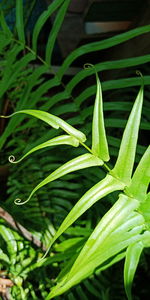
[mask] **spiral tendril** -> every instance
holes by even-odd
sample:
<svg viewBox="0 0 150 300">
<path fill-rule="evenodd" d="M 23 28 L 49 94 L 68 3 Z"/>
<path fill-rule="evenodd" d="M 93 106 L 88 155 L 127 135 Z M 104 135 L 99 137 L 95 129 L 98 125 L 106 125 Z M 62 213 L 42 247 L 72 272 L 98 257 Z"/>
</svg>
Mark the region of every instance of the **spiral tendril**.
<svg viewBox="0 0 150 300">
<path fill-rule="evenodd" d="M 83 67 L 85 68 L 83 69 L 95 68 L 95 66 L 93 64 L 87 63 L 86 64 L 85 63 Z"/>
<path fill-rule="evenodd" d="M 142 77 L 143 77 L 142 73 L 138 70 L 136 70 L 136 74 L 141 76 Z"/>
<path fill-rule="evenodd" d="M 17 205 L 22 205 L 28 202 L 29 200 L 29 198 L 26 200 L 22 202 L 23 201 L 19 198 L 18 198 L 14 200 L 14 203 Z"/>
<path fill-rule="evenodd" d="M 142 74 L 139 70 L 136 70 L 136 74 L 140 76 L 142 81 L 142 85 L 144 86 L 144 78 Z"/>
<path fill-rule="evenodd" d="M 10 163 L 15 163 L 15 161 L 16 159 L 14 155 L 10 155 L 8 159 Z"/>
</svg>

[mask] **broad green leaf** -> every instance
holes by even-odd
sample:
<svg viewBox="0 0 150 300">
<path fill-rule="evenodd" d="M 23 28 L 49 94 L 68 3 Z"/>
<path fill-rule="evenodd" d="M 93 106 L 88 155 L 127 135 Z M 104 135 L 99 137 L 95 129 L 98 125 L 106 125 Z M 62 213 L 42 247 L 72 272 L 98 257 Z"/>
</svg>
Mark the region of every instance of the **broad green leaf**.
<svg viewBox="0 0 150 300">
<path fill-rule="evenodd" d="M 96 97 L 95 101 L 93 117 L 92 130 L 92 150 L 93 154 L 98 156 L 100 158 L 105 161 L 107 161 L 109 160 L 109 156 L 108 147 L 106 136 L 104 123 L 103 110 L 102 93 L 100 81 L 96 72 L 97 88 Z"/>
<path fill-rule="evenodd" d="M 71 145 L 75 147 L 78 147 L 79 145 L 79 141 L 75 138 L 71 136 L 65 135 L 61 135 L 63 136 L 59 136 L 49 140 L 35 147 L 26 153 L 23 157 L 16 161 L 14 156 L 12 154 L 9 158 L 9 161 L 12 163 L 18 163 L 24 159 L 26 157 L 32 153 L 40 149 L 41 149 L 52 146 L 63 145 L 61 144 Z"/>
<path fill-rule="evenodd" d="M 42 120 L 54 128 L 57 129 L 60 127 L 62 129 L 70 135 L 73 136 L 80 141 L 83 142 L 86 140 L 86 136 L 80 131 L 76 129 L 60 118 L 53 115 L 47 112 L 38 110 L 21 110 L 14 113 L 9 116 L 0 116 L 6 118 L 11 117 L 17 114 L 23 113 L 31 115 L 41 120 Z"/>
<path fill-rule="evenodd" d="M 126 126 L 123 135 L 122 141 L 120 147 L 119 154 L 115 166 L 111 172 L 120 179 L 127 184 L 129 184 L 131 180 L 131 176 L 133 168 L 135 157 L 136 148 L 138 136 L 141 114 L 143 99 L 143 88 L 142 86 L 138 94 L 135 102 L 131 112 Z"/>
<path fill-rule="evenodd" d="M 16 0 L 16 27 L 18 36 L 20 41 L 24 44 L 25 44 L 25 39 L 24 28 L 23 13 L 23 0 Z"/>
<path fill-rule="evenodd" d="M 139 241 L 135 243 L 128 246 L 130 247 L 127 248 L 126 255 L 124 269 L 124 284 L 126 293 L 128 300 L 132 300 L 131 290 L 132 284 L 137 267 L 139 262 L 140 256 L 143 250 L 144 246 L 142 242 L 140 241 Z"/>
<path fill-rule="evenodd" d="M 112 192 L 117 190 L 121 190 L 124 188 L 124 184 L 123 184 L 115 178 L 114 179 L 111 175 L 107 175 L 105 178 L 95 185 L 89 190 L 85 193 L 77 203 L 72 209 L 63 222 L 59 228 L 51 242 L 50 247 L 58 237 L 74 222 L 88 209 L 96 202 L 108 194 Z"/>
<path fill-rule="evenodd" d="M 91 154 L 86 154 L 79 156 L 66 163 L 62 166 L 57 169 L 53 172 L 47 177 L 39 184 L 35 187 L 26 201 L 22 202 L 21 203 L 21 199 L 16 199 L 15 202 L 16 204 L 20 205 L 24 204 L 30 200 L 30 199 L 37 190 L 47 184 L 71 172 L 73 172 L 82 169 L 94 166 L 99 166 L 103 165 L 103 161 Z"/>
<path fill-rule="evenodd" d="M 147 189 L 150 182 L 150 145 L 145 152 L 138 165 L 133 175 L 132 180 L 130 186 L 126 188 L 127 193 L 130 193 L 134 198 L 139 199 L 139 201 L 145 200 L 146 196 Z"/>
</svg>

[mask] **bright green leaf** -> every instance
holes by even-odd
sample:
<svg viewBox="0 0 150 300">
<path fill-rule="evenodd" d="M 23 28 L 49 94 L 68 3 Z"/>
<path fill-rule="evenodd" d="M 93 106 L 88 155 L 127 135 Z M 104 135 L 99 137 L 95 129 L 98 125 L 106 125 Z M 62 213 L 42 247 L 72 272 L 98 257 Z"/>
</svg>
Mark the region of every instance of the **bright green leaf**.
<svg viewBox="0 0 150 300">
<path fill-rule="evenodd" d="M 145 219 L 146 225 L 149 229 L 150 231 L 150 192 L 149 192 L 145 200 L 140 203 L 139 212 L 139 213 L 143 215 L 144 219 Z"/>
<path fill-rule="evenodd" d="M 133 232 L 128 230 L 128 225 L 119 235 L 119 226 L 122 226 L 130 216 L 131 213 L 131 218 L 134 211 L 138 207 L 139 203 L 136 199 L 131 199 L 125 195 L 121 194 L 118 201 L 114 204 L 112 208 L 108 211 L 100 221 L 87 241 L 81 251 L 73 265 L 71 269 L 52 290 L 46 299 L 50 299 L 65 292 L 67 290 L 81 281 L 92 274 L 96 268 L 105 262 L 109 259 L 118 254 L 129 245 L 134 242 L 139 241 L 141 237 L 140 233 L 143 227 L 141 226 L 137 226 L 137 230 L 134 232 L 135 223 L 133 225 Z M 141 223 L 143 222 L 143 218 L 138 221 Z M 114 235 L 115 230 L 118 230 L 115 234 Z"/>
<path fill-rule="evenodd" d="M 100 81 L 96 72 L 97 88 L 96 97 L 95 101 L 93 117 L 92 130 L 92 149 L 93 153 L 102 159 L 102 160 L 107 161 L 109 160 L 109 154 L 108 147 L 105 130 L 103 112 L 102 93 Z"/>
<path fill-rule="evenodd" d="M 126 254 L 124 270 L 124 284 L 126 293 L 128 300 L 132 300 L 131 290 L 132 284 L 137 267 L 139 262 L 140 256 L 142 252 L 143 248 L 144 247 L 142 242 L 140 241 L 139 241 L 135 243 L 130 245 L 129 246 L 127 249 Z"/>
<path fill-rule="evenodd" d="M 79 141 L 75 138 L 71 136 L 65 135 L 61 135 L 63 136 L 59 136 L 49 140 L 35 147 L 29 151 L 21 158 L 17 161 L 15 161 L 15 158 L 12 154 L 9 158 L 9 161 L 12 163 L 17 163 L 21 161 L 26 157 L 32 153 L 40 149 L 42 149 L 46 147 L 55 146 L 64 144 L 69 145 L 71 145 L 75 147 L 78 147 L 79 143 Z"/>
<path fill-rule="evenodd" d="M 142 86 L 138 94 L 135 102 L 131 112 L 125 129 L 124 132 L 118 156 L 117 161 L 113 170 L 112 171 L 112 175 L 114 172 L 114 174 L 127 184 L 129 184 L 131 179 L 131 176 L 133 168 L 135 156 L 137 141 L 140 122 L 143 99 L 143 88 Z"/>
<path fill-rule="evenodd" d="M 60 127 L 62 129 L 70 135 L 73 136 L 79 140 L 79 141 L 83 142 L 87 139 L 86 138 L 85 134 L 80 131 L 76 129 L 60 118 L 53 115 L 47 112 L 38 110 L 20 110 L 8 116 L 0 116 L 6 118 L 11 117 L 17 114 L 23 113 L 34 116 L 35 117 L 41 120 L 42 120 L 54 128 L 57 129 Z"/>
<path fill-rule="evenodd" d="M 150 182 L 150 145 L 145 152 L 138 165 L 133 175 L 131 183 L 129 187 L 127 187 L 126 191 L 131 194 L 134 198 L 139 199 L 139 201 L 141 201 L 145 200 L 146 196 L 147 189 Z"/>
<path fill-rule="evenodd" d="M 99 166 L 103 165 L 103 161 L 91 154 L 85 154 L 80 156 L 79 156 L 66 163 L 62 166 L 57 169 L 53 172 L 47 177 L 39 184 L 35 187 L 26 201 L 22 202 L 21 201 L 20 199 L 16 199 L 15 202 L 16 204 L 20 205 L 24 204 L 30 200 L 30 199 L 36 191 L 45 185 L 67 174 L 71 172 L 94 166 Z"/>
<path fill-rule="evenodd" d="M 2 249 L 0 249 L 0 260 L 1 260 L 7 263 L 8 265 L 10 262 L 9 257 L 4 253 Z"/>
<path fill-rule="evenodd" d="M 96 202 L 108 194 L 112 192 L 117 190 L 121 190 L 124 188 L 124 184 L 123 184 L 115 178 L 114 179 L 111 175 L 107 175 L 105 178 L 95 185 L 82 196 L 82 197 L 72 209 L 63 222 L 56 233 L 52 241 L 51 242 L 51 246 L 57 238 L 74 222 L 89 208 Z"/>
</svg>

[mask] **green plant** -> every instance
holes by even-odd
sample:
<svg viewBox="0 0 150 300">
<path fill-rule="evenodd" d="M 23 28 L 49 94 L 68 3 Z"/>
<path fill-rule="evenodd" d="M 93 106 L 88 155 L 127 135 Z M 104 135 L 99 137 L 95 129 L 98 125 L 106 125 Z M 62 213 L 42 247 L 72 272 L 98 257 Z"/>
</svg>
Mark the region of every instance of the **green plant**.
<svg viewBox="0 0 150 300">
<path fill-rule="evenodd" d="M 116 202 L 108 212 L 104 215 L 91 234 L 83 247 L 79 247 L 78 251 L 64 269 L 59 276 L 57 285 L 52 290 L 46 299 L 50 299 L 63 293 L 74 285 L 92 274 L 96 268 L 105 268 L 125 257 L 124 278 L 125 289 L 128 299 L 132 299 L 131 292 L 132 283 L 142 250 L 146 247 L 150 247 L 149 214 L 149 195 L 147 192 L 150 176 L 150 146 L 145 152 L 132 177 L 134 163 L 143 99 L 143 87 L 141 87 L 132 110 L 123 135 L 117 160 L 113 169 L 110 169 L 105 162 L 109 160 L 108 148 L 104 125 L 102 97 L 100 82 L 96 73 L 97 83 L 97 91 L 94 109 L 92 127 L 92 147 L 90 148 L 84 143 L 86 139 L 85 135 L 61 119 L 44 111 L 32 110 L 24 110 L 15 112 L 11 116 L 22 113 L 31 115 L 45 122 L 56 129 L 61 128 L 69 135 L 60 136 L 39 145 L 32 149 L 18 161 L 12 156 L 8 159 L 13 163 L 17 163 L 33 152 L 43 148 L 60 144 L 69 144 L 76 147 L 81 145 L 90 152 L 77 157 L 60 167 L 52 173 L 37 186 L 33 190 L 28 199 L 23 202 L 19 199 L 14 200 L 16 204 L 21 205 L 29 201 L 30 199 L 37 190 L 46 184 L 73 171 L 94 166 L 103 166 L 108 172 L 106 177 L 86 192 L 69 213 L 50 242 L 50 247 L 63 232 L 97 201 L 111 192 L 119 190 L 123 191 Z"/>
<path fill-rule="evenodd" d="M 105 175 L 106 168 L 102 166 L 97 173 L 97 167 L 80 170 L 74 174 L 68 174 L 60 180 L 53 181 L 38 191 L 23 208 L 13 204 L 13 200 L 18 197 L 26 199 L 35 182 L 39 182 L 51 172 L 73 157 L 85 154 L 83 147 L 73 147 L 68 150 L 68 146 L 64 144 L 57 152 L 54 146 L 49 152 L 45 147 L 27 160 L 23 160 L 21 164 L 9 166 L 9 175 L 7 181 L 7 194 L 1 195 L 1 206 L 12 215 L 15 221 L 27 228 L 32 239 L 28 243 L 27 238 L 21 230 L 18 232 L 10 227 L 6 221 L 1 220 L 0 229 L 1 240 L 0 245 L 1 250 L 0 269 L 5 269 L 6 275 L 10 277 L 15 284 L 11 290 L 11 295 L 15 300 L 26 299 L 46 299 L 50 288 L 55 284 L 49 277 L 54 278 L 61 270 L 69 268 L 73 261 L 100 220 L 116 201 L 117 195 L 112 193 L 97 203 L 80 218 L 59 237 L 59 243 L 54 244 L 50 256 L 37 263 L 37 257 L 43 256 L 42 246 L 38 247 L 32 242 L 37 238 L 43 242 L 44 248 L 48 247 L 57 229 L 78 200 L 85 192 L 102 179 Z M 1 114 L 9 114 L 14 111 L 29 109 L 43 110 L 59 117 L 63 117 L 70 125 L 75 125 L 86 134 L 88 147 L 90 147 L 91 131 L 91 122 L 94 96 L 96 91 L 96 85 L 88 80 L 95 72 L 94 68 L 82 70 L 66 81 L 65 75 L 71 64 L 75 62 L 76 58 L 82 59 L 82 55 L 108 48 L 150 31 L 150 25 L 144 26 L 99 42 L 87 44 L 77 49 L 70 54 L 55 73 L 52 64 L 52 59 L 58 32 L 61 27 L 69 1 L 63 0 L 55 0 L 38 19 L 33 32 L 32 41 L 29 46 L 25 34 L 25 24 L 22 1 L 16 0 L 16 31 L 11 33 L 1 11 L 0 22 L 0 57 L 1 61 L 0 76 L 0 106 Z M 141 85 L 141 79 L 133 76 L 134 68 L 149 61 L 149 54 L 139 57 L 134 57 L 129 59 L 104 62 L 99 62 L 99 57 L 95 66 L 97 72 L 105 70 L 131 68 L 131 74 L 126 78 L 102 82 L 102 87 L 104 98 L 105 125 L 108 133 L 107 137 L 111 159 L 108 166 L 111 170 L 117 157 L 120 144 L 121 131 L 125 126 L 127 115 L 132 106 L 132 100 L 136 92 L 135 86 Z M 22 152 L 26 153 L 34 147 L 51 139 L 50 146 L 62 142 L 77 146 L 79 142 L 76 138 L 63 136 L 56 138 L 56 129 L 46 129 L 47 124 L 43 122 L 40 127 L 38 122 L 25 119 L 25 113 L 17 117 L 15 115 L 10 121 L 2 119 L 1 127 L 0 146 L 2 150 L 1 163 L 8 167 L 7 156 L 12 153 L 16 156 Z M 116 282 L 110 292 L 109 288 L 111 279 L 107 279 L 108 272 L 100 272 L 108 266 L 105 264 L 81 284 L 76 286 L 73 290 L 64 296 L 66 300 L 88 299 L 94 296 L 103 299 L 109 298 L 114 300 L 123 299 L 122 292 L 117 296 L 118 291 Z M 150 128 L 148 122 L 150 114 L 149 107 L 149 83 L 150 75 L 143 77 L 145 88 L 145 98 L 141 123 L 141 129 L 145 132 L 139 140 L 135 161 L 137 164 L 146 149 L 143 137 Z M 39 54 L 39 48 L 40 34 L 45 23 L 54 11 L 57 17 L 50 32 L 42 58 Z M 84 157 L 87 164 L 102 163 L 100 160 L 87 153 Z M 148 202 L 143 202 L 143 210 L 147 210 Z M 107 263 L 112 266 L 115 259 Z M 120 259 L 124 256 L 124 252 L 120 254 Z M 54 118 L 61 125 L 60 119 Z M 148 215 L 144 214 L 147 221 Z M 39 267 L 41 272 L 36 272 Z M 61 129 L 57 130 L 61 135 Z M 144 76 L 147 71 L 143 71 Z"/>
</svg>

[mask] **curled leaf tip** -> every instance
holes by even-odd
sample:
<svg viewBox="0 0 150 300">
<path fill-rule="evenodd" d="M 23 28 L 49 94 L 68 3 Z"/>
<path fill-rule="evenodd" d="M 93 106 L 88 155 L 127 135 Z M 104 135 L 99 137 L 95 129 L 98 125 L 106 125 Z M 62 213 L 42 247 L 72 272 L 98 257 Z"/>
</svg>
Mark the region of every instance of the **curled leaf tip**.
<svg viewBox="0 0 150 300">
<path fill-rule="evenodd" d="M 22 205 L 28 202 L 30 200 L 28 199 L 23 202 L 22 201 L 20 198 L 18 198 L 14 200 L 14 203 L 17 205 Z"/>
<path fill-rule="evenodd" d="M 136 74 L 140 76 L 142 80 L 142 86 L 144 86 L 144 79 L 143 75 L 140 70 L 136 70 Z"/>
<path fill-rule="evenodd" d="M 0 115 L 1 118 L 10 118 L 13 114 L 5 116 L 4 115 Z"/>
<path fill-rule="evenodd" d="M 136 74 L 141 76 L 142 78 L 143 76 L 140 70 L 136 70 Z"/>
<path fill-rule="evenodd" d="M 95 66 L 94 65 L 90 63 L 86 63 L 85 65 L 84 63 L 84 67 L 83 65 L 84 69 L 94 68 L 95 70 Z"/>
<path fill-rule="evenodd" d="M 9 162 L 12 163 L 16 163 L 15 159 L 16 161 L 16 159 L 14 155 L 10 155 L 8 159 Z"/>
</svg>

